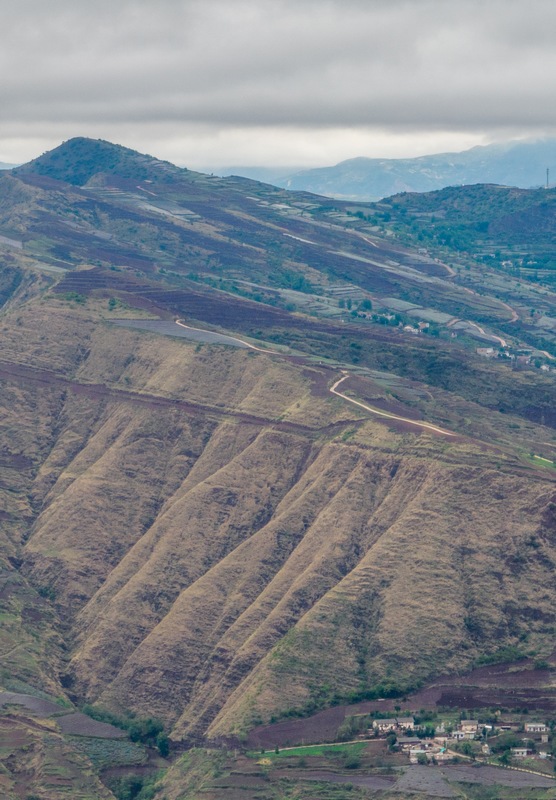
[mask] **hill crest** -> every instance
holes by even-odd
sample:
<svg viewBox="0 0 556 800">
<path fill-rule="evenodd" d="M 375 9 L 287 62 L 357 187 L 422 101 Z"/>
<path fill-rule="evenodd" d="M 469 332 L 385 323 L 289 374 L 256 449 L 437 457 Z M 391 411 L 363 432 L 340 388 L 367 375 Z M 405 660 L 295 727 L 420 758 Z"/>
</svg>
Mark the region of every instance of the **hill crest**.
<svg viewBox="0 0 556 800">
<path fill-rule="evenodd" d="M 159 178 L 162 172 L 166 177 L 180 175 L 187 171 L 168 162 L 138 152 L 129 148 L 100 139 L 94 139 L 83 137 L 75 137 L 64 142 L 52 150 L 46 152 L 37 158 L 12 171 L 18 175 L 34 174 L 71 184 L 77 186 L 84 186 L 96 176 L 100 174 L 115 174 L 120 177 L 141 180 L 154 180 Z"/>
</svg>

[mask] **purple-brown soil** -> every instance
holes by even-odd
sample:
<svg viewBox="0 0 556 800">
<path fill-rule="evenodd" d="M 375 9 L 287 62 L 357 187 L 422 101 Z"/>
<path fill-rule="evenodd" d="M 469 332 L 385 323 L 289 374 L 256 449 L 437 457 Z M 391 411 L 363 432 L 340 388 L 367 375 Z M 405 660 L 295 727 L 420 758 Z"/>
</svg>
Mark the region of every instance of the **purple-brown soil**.
<svg viewBox="0 0 556 800">
<path fill-rule="evenodd" d="M 552 687 L 551 669 L 535 669 L 530 659 L 522 661 L 485 666 L 474 670 L 464 675 L 441 677 L 433 684 L 405 698 L 389 698 L 331 707 L 309 717 L 292 719 L 270 725 L 254 728 L 249 735 L 248 742 L 250 747 L 270 749 L 277 745 L 284 746 L 334 741 L 339 728 L 346 716 L 376 712 L 391 712 L 398 706 L 415 712 L 421 709 L 436 711 L 443 708 L 469 709 L 490 708 L 525 709 L 542 712 L 556 712 L 556 689 Z"/>
</svg>

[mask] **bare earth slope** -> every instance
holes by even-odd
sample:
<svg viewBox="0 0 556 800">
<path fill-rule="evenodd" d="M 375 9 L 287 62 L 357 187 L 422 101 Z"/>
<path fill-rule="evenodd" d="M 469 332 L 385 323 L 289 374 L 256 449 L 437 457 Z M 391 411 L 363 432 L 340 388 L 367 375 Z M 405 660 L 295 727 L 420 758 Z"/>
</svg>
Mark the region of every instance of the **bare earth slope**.
<svg viewBox="0 0 556 800">
<path fill-rule="evenodd" d="M 422 679 L 469 664 L 477 655 L 527 637 L 532 646 L 543 646 L 555 628 L 550 588 L 554 566 L 554 483 L 543 473 L 519 469 L 463 439 L 441 443 L 427 432 L 396 433 L 336 398 L 311 394 L 319 368 L 305 368 L 280 358 L 221 346 L 200 345 L 95 323 L 86 312 L 52 301 L 18 309 L 19 325 L 4 330 L 2 402 L 7 421 L 1 450 L 14 452 L 14 410 L 32 462 L 8 516 L 23 533 L 22 572 L 53 604 L 70 652 L 64 683 L 76 697 L 163 718 L 177 739 L 239 734 L 254 724 L 287 711 L 388 684 L 404 690 Z M 25 513 L 35 520 L 27 533 L 20 520 Z"/>
</svg>

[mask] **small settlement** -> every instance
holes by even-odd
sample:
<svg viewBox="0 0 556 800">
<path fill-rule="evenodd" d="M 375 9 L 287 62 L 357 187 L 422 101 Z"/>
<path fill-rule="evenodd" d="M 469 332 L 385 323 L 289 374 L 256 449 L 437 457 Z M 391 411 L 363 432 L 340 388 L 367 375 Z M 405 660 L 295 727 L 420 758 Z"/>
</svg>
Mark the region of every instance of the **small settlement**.
<svg viewBox="0 0 556 800">
<path fill-rule="evenodd" d="M 410 715 L 388 718 L 376 718 L 362 738 L 374 737 L 387 740 L 391 750 L 406 754 L 412 764 L 434 763 L 439 764 L 463 756 L 485 760 L 494 755 L 503 763 L 518 762 L 524 759 L 544 760 L 552 757 L 552 727 L 541 721 L 522 722 L 500 719 L 485 724 L 478 719 L 462 719 L 455 724 L 437 720 L 433 723 L 420 724 Z"/>
</svg>

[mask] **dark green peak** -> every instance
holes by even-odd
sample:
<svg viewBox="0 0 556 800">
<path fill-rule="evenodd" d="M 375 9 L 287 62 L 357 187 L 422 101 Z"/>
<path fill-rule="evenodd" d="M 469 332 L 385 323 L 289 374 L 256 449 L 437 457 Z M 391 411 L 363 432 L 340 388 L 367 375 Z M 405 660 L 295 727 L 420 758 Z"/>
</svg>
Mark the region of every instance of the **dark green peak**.
<svg viewBox="0 0 556 800">
<path fill-rule="evenodd" d="M 182 170 L 167 162 L 140 153 L 129 148 L 103 140 L 77 137 L 66 141 L 59 146 L 15 170 L 15 174 L 36 174 L 82 187 L 97 175 L 114 175 L 124 179 L 141 180 L 167 178 L 182 173 Z"/>
</svg>

